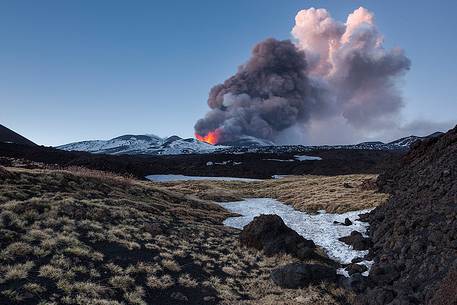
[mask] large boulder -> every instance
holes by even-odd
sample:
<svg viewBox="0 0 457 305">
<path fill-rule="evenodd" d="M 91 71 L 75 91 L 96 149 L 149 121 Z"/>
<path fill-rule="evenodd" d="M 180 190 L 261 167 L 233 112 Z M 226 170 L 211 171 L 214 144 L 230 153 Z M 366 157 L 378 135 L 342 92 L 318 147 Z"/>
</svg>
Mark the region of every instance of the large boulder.
<svg viewBox="0 0 457 305">
<path fill-rule="evenodd" d="M 349 236 L 347 236 L 339 238 L 339 240 L 353 247 L 354 250 L 367 250 L 372 247 L 372 242 L 370 238 L 366 237 L 364 237 L 361 233 L 353 230 Z"/>
<path fill-rule="evenodd" d="M 273 282 L 283 288 L 295 289 L 305 287 L 311 284 L 318 284 L 322 282 L 336 282 L 338 277 L 337 278 L 336 268 L 318 264 L 292 263 L 287 265 L 279 267 L 273 270 L 271 274 L 271 278 Z"/>
<path fill-rule="evenodd" d="M 360 274 L 368 270 L 368 267 L 364 265 L 355 263 L 350 263 L 345 269 L 351 277 L 354 274 Z"/>
<path fill-rule="evenodd" d="M 251 247 L 259 250 L 263 250 L 266 255 L 270 256 L 281 253 L 286 253 L 302 259 L 308 259 L 313 258 L 317 255 L 314 250 L 316 247 L 312 240 L 308 240 L 298 234 L 298 233 L 286 226 L 282 219 L 276 215 L 261 215 L 254 218 L 254 220 L 244 227 L 240 235 L 240 240 L 241 244 L 247 247 Z"/>
</svg>

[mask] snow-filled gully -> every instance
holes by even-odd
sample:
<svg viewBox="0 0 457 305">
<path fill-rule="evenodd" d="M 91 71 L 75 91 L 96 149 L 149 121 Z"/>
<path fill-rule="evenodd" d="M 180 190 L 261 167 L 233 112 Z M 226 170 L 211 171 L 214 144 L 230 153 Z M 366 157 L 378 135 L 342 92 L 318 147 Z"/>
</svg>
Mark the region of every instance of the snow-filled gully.
<svg viewBox="0 0 457 305">
<path fill-rule="evenodd" d="M 268 198 L 250 198 L 242 201 L 234 202 L 218 203 L 223 207 L 232 212 L 243 215 L 239 217 L 233 217 L 227 218 L 224 222 L 225 225 L 241 229 L 256 217 L 262 214 L 276 214 L 282 218 L 285 224 L 307 239 L 311 239 L 325 250 L 329 257 L 343 264 L 351 263 L 352 259 L 365 256 L 369 251 L 358 251 L 338 240 L 338 238 L 349 235 L 353 231 L 358 231 L 365 235 L 368 224 L 357 220 L 359 214 L 370 212 L 370 210 L 353 211 L 340 214 L 332 214 L 321 211 L 317 214 L 310 214 L 298 211 L 274 199 Z M 349 218 L 353 223 L 350 227 L 334 223 L 334 221 L 340 222 L 344 222 L 345 218 Z M 370 268 L 372 263 L 371 261 L 360 262 Z M 339 268 L 338 273 L 348 276 L 345 270 Z M 361 275 L 368 275 L 368 271 L 363 274 Z"/>
</svg>

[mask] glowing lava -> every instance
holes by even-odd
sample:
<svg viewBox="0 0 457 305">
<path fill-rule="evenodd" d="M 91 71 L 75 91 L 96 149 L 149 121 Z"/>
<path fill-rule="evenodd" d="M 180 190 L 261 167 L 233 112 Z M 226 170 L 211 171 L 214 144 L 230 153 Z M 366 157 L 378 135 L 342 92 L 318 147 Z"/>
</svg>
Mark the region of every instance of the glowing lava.
<svg viewBox="0 0 457 305">
<path fill-rule="evenodd" d="M 207 135 L 203 136 L 196 133 L 195 132 L 195 137 L 200 141 L 208 143 L 213 145 L 218 143 L 220 136 L 220 130 L 218 129 L 215 130 L 210 132 Z"/>
</svg>

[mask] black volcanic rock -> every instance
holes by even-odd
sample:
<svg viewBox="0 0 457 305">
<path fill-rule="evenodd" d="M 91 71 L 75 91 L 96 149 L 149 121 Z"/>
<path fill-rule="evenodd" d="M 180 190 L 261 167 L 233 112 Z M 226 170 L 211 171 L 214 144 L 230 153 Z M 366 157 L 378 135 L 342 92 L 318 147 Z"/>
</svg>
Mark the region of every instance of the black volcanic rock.
<svg viewBox="0 0 457 305">
<path fill-rule="evenodd" d="M 337 225 L 350 226 L 353 224 L 351 220 L 349 218 L 345 218 L 344 222 L 342 222 L 334 221 L 333 223 Z"/>
<path fill-rule="evenodd" d="M 329 267 L 324 265 L 316 264 L 292 263 L 287 265 L 279 267 L 273 270 L 271 274 L 271 278 L 275 284 L 283 288 L 295 289 L 305 287 L 311 284 L 318 284 L 322 282 L 337 282 L 337 275 L 335 267 Z"/>
<path fill-rule="evenodd" d="M 365 291 L 368 285 L 368 281 L 366 277 L 361 275 L 361 273 L 355 273 L 348 277 L 340 276 L 339 281 L 340 286 L 358 293 Z"/>
<path fill-rule="evenodd" d="M 351 276 L 358 273 L 360 274 L 368 270 L 368 268 L 364 265 L 359 264 L 355 263 L 350 263 L 345 269 L 348 273 Z"/>
<path fill-rule="evenodd" d="M 455 264 L 455 267 L 449 271 L 446 277 L 438 284 L 437 289 L 433 297 L 429 303 L 431 305 L 453 305 L 457 304 L 457 264 Z"/>
<path fill-rule="evenodd" d="M 352 246 L 354 250 L 367 250 L 372 246 L 372 242 L 370 238 L 366 237 L 363 237 L 362 233 L 353 230 L 349 236 L 342 237 L 338 239 L 347 244 Z"/>
<path fill-rule="evenodd" d="M 382 189 L 390 191 L 391 197 L 387 203 L 377 208 L 366 217 L 370 224 L 370 234 L 374 244 L 372 250 L 374 264 L 369 275 L 370 286 L 363 299 L 363 303 L 372 305 L 383 304 L 452 304 L 452 290 L 449 286 L 449 278 L 454 278 L 452 266 L 457 263 L 457 127 L 443 135 L 430 138 L 413 145 L 413 149 L 396 166 L 379 177 L 378 184 Z M 451 285 L 455 291 L 455 280 Z"/>
<path fill-rule="evenodd" d="M 20 144 L 30 146 L 36 146 L 36 144 L 24 137 L 9 129 L 2 125 L 0 125 L 0 142 L 11 143 Z"/>
<path fill-rule="evenodd" d="M 316 256 L 314 250 L 316 247 L 313 241 L 306 239 L 293 230 L 286 226 L 281 218 L 276 215 L 261 215 L 254 218 L 254 220 L 244 227 L 240 235 L 240 241 L 242 245 L 264 251 L 266 255 L 270 256 L 281 253 L 285 253 L 290 254 L 301 259 L 308 259 Z"/>
</svg>

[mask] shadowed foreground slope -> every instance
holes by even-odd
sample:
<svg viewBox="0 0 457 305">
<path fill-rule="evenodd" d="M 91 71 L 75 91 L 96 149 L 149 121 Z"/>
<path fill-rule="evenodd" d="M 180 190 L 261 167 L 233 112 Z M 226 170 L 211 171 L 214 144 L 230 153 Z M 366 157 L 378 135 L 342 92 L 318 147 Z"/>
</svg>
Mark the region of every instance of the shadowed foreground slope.
<svg viewBox="0 0 457 305">
<path fill-rule="evenodd" d="M 56 170 L 0 168 L 0 304 L 111 304 L 279 304 L 296 304 L 298 299 L 302 304 L 347 304 L 347 294 L 331 285 L 323 285 L 295 290 L 280 289 L 269 280 L 271 268 L 295 260 L 288 256 L 265 257 L 262 253 L 240 247 L 238 240 L 239 231 L 225 227 L 220 222 L 230 214 L 216 204 L 162 189 L 145 182 L 115 176 L 101 172 L 76 169 L 69 171 Z"/>
</svg>

